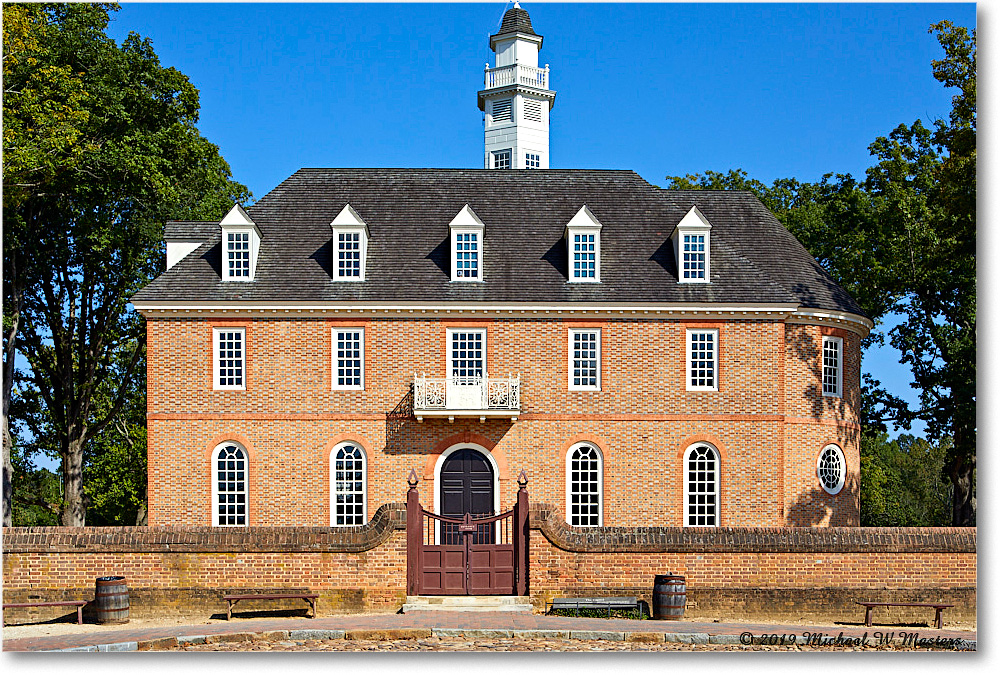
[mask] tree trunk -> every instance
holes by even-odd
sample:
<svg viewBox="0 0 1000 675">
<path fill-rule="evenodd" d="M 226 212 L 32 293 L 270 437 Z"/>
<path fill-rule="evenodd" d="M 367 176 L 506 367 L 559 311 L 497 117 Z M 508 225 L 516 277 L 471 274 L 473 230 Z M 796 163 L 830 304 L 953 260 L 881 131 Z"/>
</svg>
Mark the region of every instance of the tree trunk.
<svg viewBox="0 0 1000 675">
<path fill-rule="evenodd" d="M 62 462 L 64 486 L 64 503 L 61 521 L 63 526 L 70 526 L 81 527 L 85 525 L 86 510 L 85 495 L 83 489 L 83 439 L 71 439 L 68 443 L 62 458 Z"/>
<path fill-rule="evenodd" d="M 970 461 L 968 457 L 957 456 L 952 458 L 948 471 L 953 487 L 952 511 L 953 511 L 952 525 L 964 527 L 975 526 L 976 520 L 974 474 L 974 462 Z"/>
<path fill-rule="evenodd" d="M 12 477 L 11 448 L 11 439 L 8 424 L 7 406 L 5 404 L 2 418 L 3 434 L 2 442 L 3 450 L 3 470 L 2 474 L 3 510 L 2 523 L 3 527 L 8 527 L 12 526 Z"/>
<path fill-rule="evenodd" d="M 139 507 L 136 519 L 136 526 L 148 526 L 147 507 L 145 502 L 142 502 Z"/>
</svg>

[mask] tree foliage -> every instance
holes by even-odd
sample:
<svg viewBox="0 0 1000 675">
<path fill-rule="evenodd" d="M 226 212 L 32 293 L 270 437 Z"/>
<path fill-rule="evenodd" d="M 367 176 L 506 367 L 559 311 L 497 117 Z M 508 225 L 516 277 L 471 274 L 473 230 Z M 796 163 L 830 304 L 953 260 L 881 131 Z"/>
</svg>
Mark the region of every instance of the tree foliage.
<svg viewBox="0 0 1000 675">
<path fill-rule="evenodd" d="M 937 445 L 905 433 L 891 442 L 885 432 L 863 435 L 861 445 L 861 526 L 929 527 L 950 525 L 951 519 L 952 488 L 942 470 L 952 441 L 946 437 Z"/>
<path fill-rule="evenodd" d="M 976 406 L 976 35 L 945 21 L 930 26 L 944 50 L 944 58 L 932 62 L 933 76 L 947 87 L 957 88 L 949 118 L 936 120 L 930 130 L 919 121 L 901 125 L 868 147 L 875 161 L 862 183 L 848 175 L 827 175 L 817 183 L 801 183 L 793 179 L 780 179 L 768 186 L 738 170 L 667 178 L 674 189 L 740 189 L 754 192 L 877 323 L 891 314 L 903 319 L 885 335 L 875 330 L 867 342 L 888 340 L 911 370 L 921 405 L 912 411 L 900 398 L 890 395 L 869 374 L 864 377 L 862 418 L 869 441 L 891 421 L 907 429 L 917 418 L 925 423 L 929 438 L 946 447 L 944 469 L 953 487 L 952 521 L 956 525 L 975 524 Z"/>
<path fill-rule="evenodd" d="M 169 219 L 218 220 L 232 204 L 249 200 L 247 188 L 235 182 L 217 147 L 201 136 L 197 128 L 199 92 L 180 71 L 161 66 L 149 41 L 131 33 L 120 46 L 104 34 L 114 5 L 78 4 L 4 5 L 4 370 L 4 423 L 19 410 L 18 428 L 41 449 L 56 452 L 61 459 L 64 497 L 61 519 L 66 526 L 85 523 L 85 460 L 99 463 L 100 451 L 116 447 L 106 435 L 126 424 L 118 417 L 145 394 L 136 384 L 146 351 L 143 319 L 128 306 L 128 298 L 163 269 L 162 221 Z M 29 367 L 18 373 L 14 361 L 19 352 Z M 122 439 L 136 439 L 133 429 L 122 434 Z M 5 435 L 5 455 L 12 441 Z"/>
</svg>

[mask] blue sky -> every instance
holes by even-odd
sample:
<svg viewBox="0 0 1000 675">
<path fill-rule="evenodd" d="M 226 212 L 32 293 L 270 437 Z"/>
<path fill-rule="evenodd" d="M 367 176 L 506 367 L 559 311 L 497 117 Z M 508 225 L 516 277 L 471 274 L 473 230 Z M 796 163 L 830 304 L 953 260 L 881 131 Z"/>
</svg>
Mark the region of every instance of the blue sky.
<svg viewBox="0 0 1000 675">
<path fill-rule="evenodd" d="M 930 62 L 942 53 L 928 25 L 944 18 L 973 29 L 977 18 L 975 4 L 575 4 L 524 2 L 537 32 L 545 37 L 539 63 L 551 65 L 551 87 L 558 92 L 551 119 L 551 167 L 633 169 L 651 183 L 663 185 L 666 176 L 739 167 L 766 183 L 785 176 L 811 182 L 830 172 L 862 175 L 871 162 L 867 146 L 899 124 L 947 116 L 952 94 L 932 78 Z M 482 4 L 123 4 L 108 31 L 119 42 L 130 30 L 150 38 L 163 64 L 184 72 L 201 91 L 201 130 L 230 162 L 234 176 L 259 198 L 300 167 L 482 167 L 483 123 L 476 101 L 486 62 L 494 62 L 487 42 L 511 1 Z M 894 349 L 866 353 L 865 367 L 898 395 L 915 402 L 906 368 L 898 365 Z"/>
</svg>

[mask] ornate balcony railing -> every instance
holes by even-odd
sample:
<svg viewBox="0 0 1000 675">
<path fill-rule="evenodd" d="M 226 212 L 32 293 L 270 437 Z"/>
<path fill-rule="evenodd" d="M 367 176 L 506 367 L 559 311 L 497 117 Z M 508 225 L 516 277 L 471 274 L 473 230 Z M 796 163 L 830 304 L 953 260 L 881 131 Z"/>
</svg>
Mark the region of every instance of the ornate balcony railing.
<svg viewBox="0 0 1000 675">
<path fill-rule="evenodd" d="M 520 374 L 499 378 L 480 376 L 435 378 L 414 374 L 413 402 L 414 414 L 420 422 L 424 416 L 439 417 L 472 417 L 509 416 L 516 419 L 520 412 Z"/>
<path fill-rule="evenodd" d="M 490 68 L 487 63 L 485 74 L 485 89 L 490 89 L 514 85 L 523 85 L 541 89 L 549 89 L 549 67 L 541 68 L 518 64 Z"/>
</svg>

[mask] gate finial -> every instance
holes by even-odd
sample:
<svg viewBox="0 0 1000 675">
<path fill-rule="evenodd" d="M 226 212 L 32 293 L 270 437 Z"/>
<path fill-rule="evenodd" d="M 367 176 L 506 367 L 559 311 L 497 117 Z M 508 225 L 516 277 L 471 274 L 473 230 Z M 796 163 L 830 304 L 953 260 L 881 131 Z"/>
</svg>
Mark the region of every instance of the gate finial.
<svg viewBox="0 0 1000 675">
<path fill-rule="evenodd" d="M 408 476 L 407 481 L 408 484 L 411 489 L 416 487 L 419 481 L 415 469 L 411 469 L 411 470 Z"/>
<path fill-rule="evenodd" d="M 520 488 L 525 488 L 527 484 L 528 480 L 524 469 L 522 469 L 517 478 L 517 482 Z"/>
</svg>

